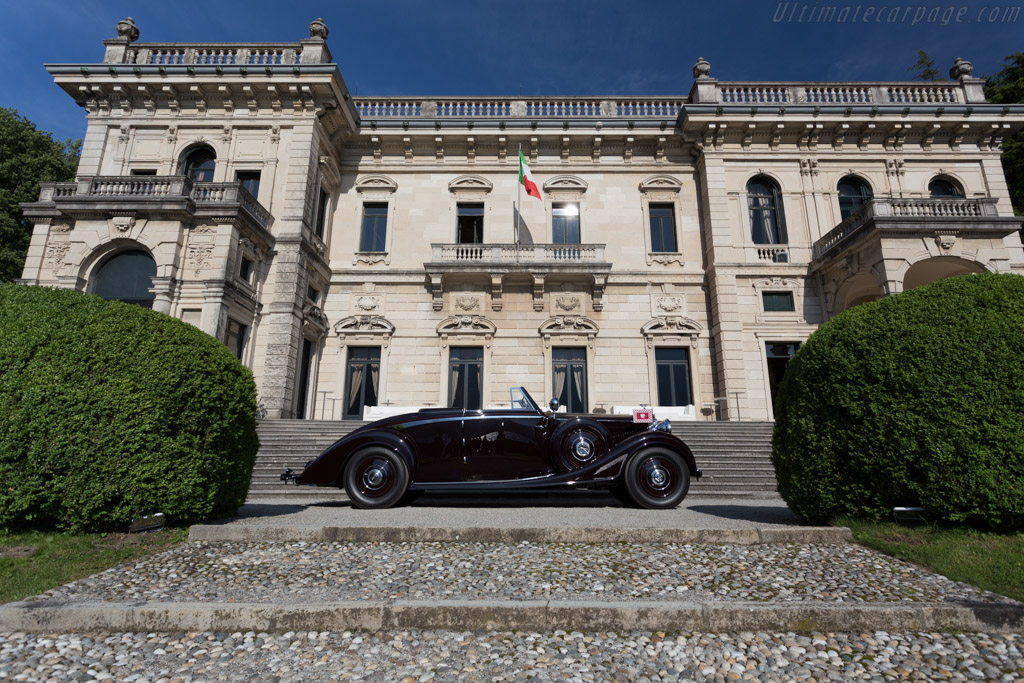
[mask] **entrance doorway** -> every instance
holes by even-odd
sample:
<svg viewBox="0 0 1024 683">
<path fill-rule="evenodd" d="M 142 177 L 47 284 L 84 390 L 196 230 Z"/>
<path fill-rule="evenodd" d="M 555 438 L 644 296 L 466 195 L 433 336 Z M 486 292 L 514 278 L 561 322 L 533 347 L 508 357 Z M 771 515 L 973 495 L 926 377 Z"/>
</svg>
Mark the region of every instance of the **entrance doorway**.
<svg viewBox="0 0 1024 683">
<path fill-rule="evenodd" d="M 775 407 L 778 389 L 790 361 L 800 346 L 800 342 L 766 342 L 766 354 L 770 394 L 773 416 Z"/>
<path fill-rule="evenodd" d="M 558 399 L 560 406 L 565 406 L 568 413 L 583 413 L 588 410 L 587 391 L 586 350 L 582 348 L 557 348 L 552 350 L 553 390 L 554 397 Z"/>
<path fill-rule="evenodd" d="M 378 405 L 378 397 L 380 362 L 380 347 L 349 347 L 346 375 L 345 400 L 343 415 L 343 419 L 363 420 L 364 407 Z"/>
</svg>

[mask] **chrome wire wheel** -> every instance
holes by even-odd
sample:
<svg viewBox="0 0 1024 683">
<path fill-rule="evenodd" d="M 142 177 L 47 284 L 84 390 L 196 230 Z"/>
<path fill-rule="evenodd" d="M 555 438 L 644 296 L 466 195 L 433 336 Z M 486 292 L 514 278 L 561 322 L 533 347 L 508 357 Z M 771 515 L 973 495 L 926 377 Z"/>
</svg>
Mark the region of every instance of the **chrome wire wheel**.
<svg viewBox="0 0 1024 683">
<path fill-rule="evenodd" d="M 690 481 L 689 469 L 681 456 L 677 453 L 666 448 L 649 448 L 637 453 L 627 462 L 623 476 L 626 488 L 631 498 L 640 506 L 653 509 L 671 508 L 677 506 L 687 494 Z"/>
<path fill-rule="evenodd" d="M 572 430 L 562 438 L 555 453 L 558 468 L 562 471 L 572 471 L 580 468 L 594 461 L 605 452 L 603 439 L 591 429 L 581 429 Z"/>
</svg>

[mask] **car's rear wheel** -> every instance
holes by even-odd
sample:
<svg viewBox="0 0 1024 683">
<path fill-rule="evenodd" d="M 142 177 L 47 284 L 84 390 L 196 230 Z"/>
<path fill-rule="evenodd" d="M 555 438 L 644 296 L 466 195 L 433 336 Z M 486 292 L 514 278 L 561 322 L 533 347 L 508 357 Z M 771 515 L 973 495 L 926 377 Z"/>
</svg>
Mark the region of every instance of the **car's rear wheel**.
<svg viewBox="0 0 1024 683">
<path fill-rule="evenodd" d="M 373 447 L 361 451 L 354 455 L 346 468 L 344 478 L 344 487 L 353 505 L 363 509 L 378 509 L 391 507 L 400 501 L 405 494 L 409 483 L 409 474 L 407 466 L 398 454 L 383 447 Z"/>
<path fill-rule="evenodd" d="M 675 507 L 686 497 L 690 482 L 690 475 L 687 465 L 680 455 L 670 450 L 662 448 L 649 448 L 636 453 L 626 464 L 624 475 L 624 483 L 631 498 L 642 507 L 652 509 L 663 509 Z"/>
</svg>

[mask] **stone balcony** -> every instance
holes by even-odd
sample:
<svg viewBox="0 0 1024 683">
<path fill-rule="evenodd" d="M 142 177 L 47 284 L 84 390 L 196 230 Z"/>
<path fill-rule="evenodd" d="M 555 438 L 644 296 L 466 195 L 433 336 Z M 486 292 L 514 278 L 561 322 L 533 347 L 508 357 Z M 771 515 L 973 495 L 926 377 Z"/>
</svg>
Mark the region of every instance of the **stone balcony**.
<svg viewBox="0 0 1024 683">
<path fill-rule="evenodd" d="M 87 216 L 111 212 L 126 213 L 143 213 L 151 217 L 163 217 L 189 220 L 193 218 L 226 219 L 237 217 L 260 229 L 266 239 L 272 242 L 268 230 L 272 220 L 270 213 L 238 182 L 193 182 L 186 176 L 93 176 L 83 178 L 75 182 L 42 182 L 38 202 L 22 204 L 26 217 L 39 218 L 82 215 Z"/>
<path fill-rule="evenodd" d="M 603 309 L 603 292 L 612 264 L 605 260 L 605 244 L 445 244 L 433 243 L 431 261 L 424 264 L 431 286 L 434 310 L 441 310 L 444 306 L 442 297 L 446 279 L 466 275 L 484 275 L 490 280 L 492 309 L 501 311 L 501 294 L 504 280 L 509 276 L 521 275 L 533 280 L 534 310 L 542 311 L 545 278 L 552 274 L 575 275 L 587 280 L 592 288 L 594 310 L 599 311 Z"/>
<path fill-rule="evenodd" d="M 867 203 L 815 243 L 812 249 L 812 260 L 819 266 L 868 239 L 887 237 L 903 238 L 968 236 L 978 238 L 1002 238 L 1019 229 L 1022 219 L 1018 217 L 998 215 L 996 198 L 875 198 Z"/>
</svg>

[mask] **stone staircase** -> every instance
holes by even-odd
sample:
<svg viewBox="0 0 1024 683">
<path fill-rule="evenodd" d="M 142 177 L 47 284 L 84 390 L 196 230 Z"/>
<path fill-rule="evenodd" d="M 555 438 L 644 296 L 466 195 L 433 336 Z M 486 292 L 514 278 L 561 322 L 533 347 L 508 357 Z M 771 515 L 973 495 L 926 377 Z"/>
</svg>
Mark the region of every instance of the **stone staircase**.
<svg viewBox="0 0 1024 683">
<path fill-rule="evenodd" d="M 691 488 L 690 496 L 760 498 L 777 496 L 774 472 L 770 458 L 773 422 L 675 422 L 673 432 L 690 446 L 698 465 L 705 472 L 702 480 Z M 255 466 L 249 493 L 250 497 L 286 495 L 290 497 L 321 498 L 330 494 L 327 489 L 282 484 L 279 477 L 286 467 L 301 473 L 306 461 L 312 459 L 328 446 L 365 423 L 361 421 L 263 420 L 257 425 L 261 446 Z"/>
</svg>

